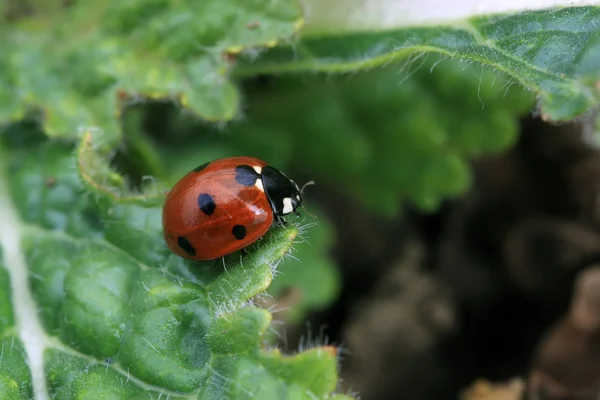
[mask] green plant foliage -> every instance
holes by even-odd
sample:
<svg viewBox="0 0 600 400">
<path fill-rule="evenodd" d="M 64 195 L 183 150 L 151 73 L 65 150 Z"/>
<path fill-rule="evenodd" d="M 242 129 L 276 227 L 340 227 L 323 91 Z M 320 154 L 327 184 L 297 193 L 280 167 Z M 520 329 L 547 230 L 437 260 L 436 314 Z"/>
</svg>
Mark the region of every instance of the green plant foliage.
<svg viewBox="0 0 600 400">
<path fill-rule="evenodd" d="M 274 45 L 278 40 L 291 37 L 302 24 L 301 8 L 293 1 L 198 1 L 143 0 L 95 2 L 67 2 L 52 0 L 44 3 L 37 1 L 39 8 L 31 10 L 26 7 L 20 16 L 17 3 L 11 13 L 0 14 L 0 37 L 0 122 L 21 120 L 32 107 L 44 112 L 44 129 L 51 136 L 73 136 L 79 127 L 100 127 L 107 133 L 103 138 L 109 148 L 120 140 L 118 120 L 122 107 L 141 98 L 172 98 L 206 120 L 228 120 L 237 114 L 238 92 L 228 78 L 234 55 L 242 50 Z"/>
<path fill-rule="evenodd" d="M 292 176 L 334 187 L 358 198 L 376 212 L 393 215 L 408 201 L 427 211 L 435 210 L 444 199 L 464 193 L 470 182 L 470 158 L 502 152 L 516 142 L 517 118 L 532 109 L 537 94 L 544 118 L 566 121 L 598 106 L 600 7 L 584 7 L 469 18 L 452 25 L 361 30 L 311 30 L 295 41 L 303 23 L 302 8 L 295 0 L 209 1 L 138 0 L 98 2 L 44 1 L 0 1 L 0 161 L 0 399 L 29 399 L 44 392 L 52 399 L 316 399 L 350 399 L 337 391 L 336 348 L 319 347 L 288 356 L 264 346 L 273 315 L 260 303 L 268 292 L 277 300 L 291 286 L 302 294 L 287 315 L 287 321 L 300 322 L 307 311 L 326 305 L 337 296 L 339 281 L 329 253 L 334 233 L 325 216 L 307 204 L 319 223 L 307 229 L 312 217 L 272 230 L 242 258 L 239 253 L 214 262 L 190 263 L 167 250 L 162 236 L 161 216 L 164 193 L 186 172 L 207 160 L 240 154 L 259 157 Z M 281 75 L 263 86 L 256 74 L 309 71 L 313 75 Z M 172 104 L 170 113 L 156 113 L 153 106 L 158 100 Z M 148 132 L 149 115 L 165 127 Z M 501 77 L 478 63 L 504 73 Z M 229 122 L 216 127 L 205 122 Z"/>
<path fill-rule="evenodd" d="M 394 29 L 353 30 L 339 26 L 339 31 L 322 32 L 315 30 L 303 36 L 301 42 L 293 45 L 274 48 L 257 60 L 238 67 L 236 72 L 240 77 L 258 73 L 275 73 L 309 71 L 343 72 L 375 67 L 387 63 L 391 60 L 425 52 L 433 52 L 485 64 L 505 73 L 541 97 L 541 112 L 545 118 L 553 120 L 570 120 L 600 105 L 600 96 L 596 83 L 600 78 L 600 7 L 596 6 L 569 7 L 517 13 L 474 17 L 442 25 L 401 27 Z"/>
<path fill-rule="evenodd" d="M 284 322 L 301 323 L 308 311 L 319 309 L 328 305 L 337 298 L 340 289 L 338 271 L 331 258 L 330 253 L 334 238 L 334 229 L 330 222 L 324 218 L 326 214 L 317 210 L 309 203 L 307 207 L 314 213 L 320 216 L 317 222 L 307 230 L 304 240 L 300 241 L 294 246 L 293 259 L 287 259 L 277 268 L 277 276 L 267 291 L 275 300 L 274 305 L 276 309 L 283 306 L 290 308 L 281 310 Z M 278 301 L 287 295 L 293 299 L 290 303 L 281 305 Z"/>
<path fill-rule="evenodd" d="M 161 143 L 161 150 L 169 154 L 166 159 L 194 157 L 206 158 L 237 154 L 247 154 L 266 159 L 286 171 L 293 169 L 319 184 L 332 185 L 356 196 L 374 211 L 386 215 L 397 214 L 405 200 L 425 211 L 435 211 L 443 199 L 464 193 L 469 187 L 471 179 L 469 163 L 471 158 L 500 153 L 514 144 L 518 133 L 518 116 L 528 114 L 534 102 L 533 95 L 487 69 L 430 54 L 409 63 L 394 63 L 382 69 L 354 74 L 351 78 L 330 76 L 281 76 L 264 85 L 248 83 L 244 88 L 248 107 L 243 121 L 233 124 L 217 135 L 186 117 L 168 130 L 180 133 L 181 139 L 170 137 L 170 143 Z M 182 151 L 178 140 L 189 145 L 188 151 Z M 189 138 L 196 135 L 198 144 L 190 144 Z M 173 170 L 173 179 L 184 171 Z M 192 166 L 191 160 L 181 165 Z"/>
<path fill-rule="evenodd" d="M 3 267 L 3 261 L 0 259 L 0 352 L 1 356 L 0 367 L 0 398 L 5 399 L 26 399 L 31 397 L 32 390 L 30 374 L 26 362 L 26 356 L 21 342 L 15 328 L 14 313 L 11 302 L 11 295 L 10 276 Z M 0 250 L 0 257 L 3 255 Z"/>
<path fill-rule="evenodd" d="M 253 305 L 253 300 L 269 287 L 276 264 L 292 249 L 298 233 L 297 225 L 272 229 L 261 242 L 251 246 L 246 257 L 235 254 L 213 262 L 188 262 L 170 252 L 163 241 L 161 222 L 163 193 L 159 186 L 144 187 L 139 193 L 130 191 L 121 176 L 111 169 L 92 132 L 85 132 L 77 146 L 70 141 L 48 140 L 32 125 L 18 124 L 0 134 L 0 203 L 3 207 L 3 223 L 0 227 L 0 239 L 5 251 L 0 272 L 0 327 L 2 334 L 2 367 L 0 371 L 0 390 L 7 399 L 29 399 L 33 392 L 47 390 L 51 398 L 138 399 L 165 396 L 174 399 L 282 399 L 347 398 L 333 393 L 337 385 L 337 357 L 335 348 L 321 346 L 289 357 L 263 347 L 262 342 L 272 317 L 268 311 Z M 25 363 L 25 349 L 32 358 L 38 362 Z M 25 294 L 32 299 L 18 302 Z M 21 329 L 30 329 L 25 336 Z"/>
</svg>

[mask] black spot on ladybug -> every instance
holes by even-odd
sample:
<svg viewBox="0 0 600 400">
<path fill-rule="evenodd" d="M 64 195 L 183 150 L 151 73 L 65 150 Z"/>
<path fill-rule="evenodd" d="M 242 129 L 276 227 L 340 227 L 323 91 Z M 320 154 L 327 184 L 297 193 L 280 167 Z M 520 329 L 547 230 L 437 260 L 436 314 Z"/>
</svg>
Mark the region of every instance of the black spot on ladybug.
<svg viewBox="0 0 600 400">
<path fill-rule="evenodd" d="M 180 248 L 184 250 L 185 252 L 191 256 L 195 256 L 196 255 L 196 251 L 195 250 L 188 240 L 184 237 L 182 236 L 177 237 L 177 242 Z"/>
<path fill-rule="evenodd" d="M 245 238 L 246 234 L 246 228 L 242 225 L 235 225 L 232 230 L 232 233 L 234 237 L 238 240 L 241 240 Z"/>
<path fill-rule="evenodd" d="M 216 208 L 216 205 L 213 198 L 210 194 L 206 193 L 201 193 L 198 197 L 197 202 L 198 200 L 198 205 L 200 209 L 204 214 L 209 215 L 213 214 Z"/>
<path fill-rule="evenodd" d="M 243 186 L 250 187 L 254 186 L 257 180 L 260 176 L 251 166 L 247 165 L 240 165 L 236 167 L 236 173 L 235 178 L 236 182 Z"/>
<path fill-rule="evenodd" d="M 206 168 L 210 163 L 211 162 L 206 162 L 208 163 L 205 163 L 193 169 L 193 172 L 199 172 Z"/>
</svg>

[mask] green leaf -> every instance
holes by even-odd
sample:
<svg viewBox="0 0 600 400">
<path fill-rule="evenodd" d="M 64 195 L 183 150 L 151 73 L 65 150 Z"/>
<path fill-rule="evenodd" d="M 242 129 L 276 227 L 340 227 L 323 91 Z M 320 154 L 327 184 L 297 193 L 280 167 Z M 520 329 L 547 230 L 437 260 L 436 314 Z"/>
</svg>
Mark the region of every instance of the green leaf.
<svg viewBox="0 0 600 400">
<path fill-rule="evenodd" d="M 0 320 L 1 346 L 0 393 L 7 399 L 30 399 L 36 393 L 44 398 L 67 399 L 139 399 L 164 396 L 174 399 L 292 399 L 337 398 L 337 357 L 333 348 L 316 348 L 290 357 L 262 346 L 272 316 L 268 311 L 254 305 L 255 301 L 270 285 L 276 265 L 292 250 L 298 234 L 298 227 L 274 228 L 258 243 L 250 246 L 248 255 L 232 254 L 224 259 L 210 262 L 189 262 L 169 252 L 162 237 L 161 217 L 164 195 L 159 186 L 148 186 L 134 192 L 106 161 L 106 151 L 95 144 L 94 132 L 84 132 L 79 143 L 61 140 L 48 140 L 31 126 L 23 124 L 0 133 L 0 204 L 3 210 L 3 223 L 0 227 L 0 242 L 3 253 L 0 263 Z"/>
<path fill-rule="evenodd" d="M 379 19 L 369 18 L 367 3 L 353 4 L 333 0 L 326 3 L 349 11 L 315 14 L 318 21 L 303 34 L 300 42 L 271 49 L 257 60 L 240 64 L 236 70 L 238 77 L 263 73 L 277 73 L 306 71 L 345 72 L 376 67 L 397 59 L 404 59 L 431 52 L 487 65 L 507 75 L 525 87 L 534 91 L 540 99 L 539 107 L 543 118 L 559 121 L 573 119 L 600 105 L 600 92 L 597 83 L 600 77 L 600 7 L 594 6 L 556 8 L 507 14 L 475 16 L 444 22 L 437 21 L 432 17 L 430 21 L 419 20 L 422 25 L 410 25 L 411 14 L 406 14 L 406 20 L 395 16 L 392 2 L 383 3 Z M 360 13 L 365 6 L 363 19 L 355 19 L 347 23 L 342 19 L 350 13 Z M 419 3 L 415 3 L 417 15 L 429 12 Z M 364 20 L 371 22 L 367 27 L 359 24 Z M 388 26 L 390 18 L 397 26 Z M 385 6 L 393 7 L 386 14 Z"/>
<path fill-rule="evenodd" d="M 519 117 L 528 113 L 534 103 L 534 96 L 487 69 L 430 54 L 425 56 L 413 68 L 402 70 L 403 65 L 394 63 L 380 69 L 355 73 L 352 77 L 291 75 L 277 76 L 270 84 L 260 85 L 249 81 L 244 87 L 249 105 L 244 120 L 229 127 L 217 135 L 194 121 L 181 122 L 169 129 L 180 133 L 179 144 L 171 137 L 160 145 L 167 147 L 164 164 L 171 165 L 170 160 L 188 160 L 180 164 L 193 169 L 193 162 L 209 159 L 218 150 L 219 156 L 245 154 L 265 159 L 296 176 L 294 168 L 305 177 L 323 185 L 330 185 L 358 198 L 373 211 L 385 215 L 397 214 L 404 203 L 409 202 L 428 212 L 436 210 L 445 199 L 461 195 L 470 187 L 471 175 L 469 163 L 472 158 L 501 153 L 517 141 Z M 184 171 L 174 171 L 174 178 Z"/>
<path fill-rule="evenodd" d="M 5 268 L 2 259 L 0 259 L 0 372 L 0 398 L 9 400 L 16 399 L 26 399 L 30 398 L 32 393 L 31 380 L 31 376 L 26 364 L 26 355 L 15 325 L 15 314 L 11 302 L 11 288 L 10 277 Z M 0 258 L 3 254 L 0 248 Z"/>
<path fill-rule="evenodd" d="M 304 239 L 294 246 L 293 259 L 287 259 L 277 268 L 277 277 L 267 291 L 274 298 L 271 302 L 274 309 L 284 308 L 277 313 L 278 318 L 291 323 L 301 323 L 307 312 L 324 308 L 337 298 L 340 288 L 340 279 L 337 267 L 329 254 L 334 241 L 334 226 L 326 219 L 325 214 L 309 203 L 306 207 L 314 214 L 319 215 L 317 222 L 305 225 L 307 231 Z"/>
<path fill-rule="evenodd" d="M 112 1 L 99 3 L 79 2 L 67 3 L 52 0 L 31 10 L 17 20 L 0 14 L 2 43 L 0 49 L 0 123 L 20 120 L 32 109 L 43 110 L 44 130 L 51 136 L 72 137 L 80 128 L 97 127 L 105 131 L 101 145 L 111 148 L 119 142 L 120 123 L 119 119 L 123 107 L 146 98 L 167 98 L 180 103 L 204 119 L 212 121 L 229 120 L 238 114 L 239 94 L 228 78 L 236 56 L 240 51 L 274 45 L 277 41 L 291 37 L 302 24 L 301 8 L 295 1 L 189 1 L 152 0 Z"/>
</svg>

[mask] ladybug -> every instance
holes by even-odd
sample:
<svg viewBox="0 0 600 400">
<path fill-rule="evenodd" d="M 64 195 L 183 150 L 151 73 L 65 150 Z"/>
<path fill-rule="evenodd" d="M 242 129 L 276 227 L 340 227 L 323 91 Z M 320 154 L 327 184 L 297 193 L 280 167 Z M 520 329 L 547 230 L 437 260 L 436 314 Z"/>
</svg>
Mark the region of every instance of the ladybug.
<svg viewBox="0 0 600 400">
<path fill-rule="evenodd" d="M 302 191 L 297 184 L 283 173 L 261 160 L 251 157 L 230 157 L 212 161 L 199 166 L 191 171 L 178 181 L 167 195 L 162 214 L 164 238 L 171 251 L 184 258 L 198 261 L 211 260 L 219 258 L 244 248 L 260 239 L 272 226 L 275 221 L 281 225 L 285 224 L 284 216 L 293 213 L 300 216 L 298 209 L 302 203 Z"/>
</svg>

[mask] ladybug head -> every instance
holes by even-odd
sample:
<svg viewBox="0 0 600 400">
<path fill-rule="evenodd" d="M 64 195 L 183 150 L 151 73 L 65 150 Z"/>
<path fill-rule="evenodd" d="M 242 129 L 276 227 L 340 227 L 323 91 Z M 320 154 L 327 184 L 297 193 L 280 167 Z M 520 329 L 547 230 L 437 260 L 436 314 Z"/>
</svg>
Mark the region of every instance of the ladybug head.
<svg viewBox="0 0 600 400">
<path fill-rule="evenodd" d="M 281 216 L 296 212 L 296 209 L 301 206 L 302 200 L 302 191 L 294 181 L 278 170 L 270 166 L 267 166 L 262 169 L 262 181 L 264 189 L 275 215 Z"/>
</svg>

